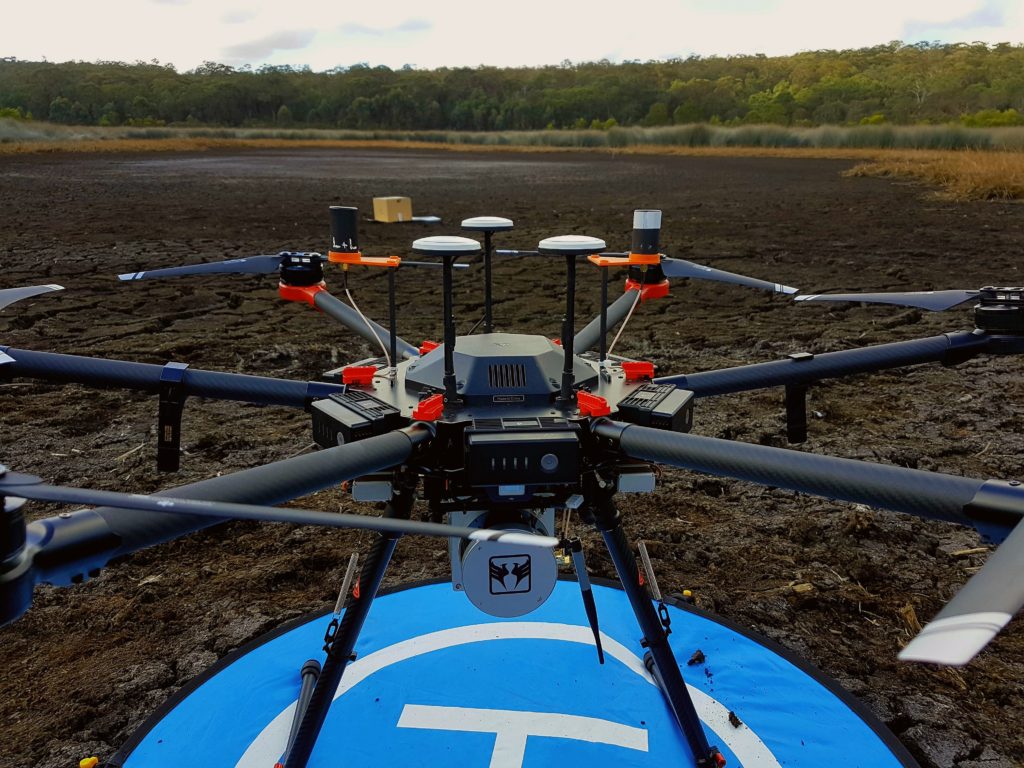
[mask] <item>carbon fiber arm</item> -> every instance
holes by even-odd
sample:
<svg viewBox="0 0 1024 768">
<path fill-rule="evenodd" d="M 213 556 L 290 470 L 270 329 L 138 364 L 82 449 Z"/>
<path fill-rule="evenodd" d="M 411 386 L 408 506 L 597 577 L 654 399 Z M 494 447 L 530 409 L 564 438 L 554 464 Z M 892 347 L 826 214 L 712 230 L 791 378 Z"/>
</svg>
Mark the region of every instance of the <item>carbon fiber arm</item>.
<svg viewBox="0 0 1024 768">
<path fill-rule="evenodd" d="M 633 304 L 638 293 L 636 289 L 628 290 L 608 306 L 607 313 L 607 329 L 612 329 L 625 318 Z M 588 351 L 598 344 L 600 337 L 600 314 L 574 336 L 574 350 L 578 354 Z"/>
<path fill-rule="evenodd" d="M 163 366 L 152 364 L 94 358 L 0 347 L 13 360 L 4 364 L 0 370 L 8 376 L 30 378 L 100 387 L 121 387 L 155 393 L 160 389 Z M 302 382 L 276 378 L 190 369 L 185 369 L 182 384 L 187 395 L 268 405 L 276 405 L 303 408 L 311 398 L 324 397 L 335 391 L 344 391 L 340 385 L 315 382 Z"/>
<path fill-rule="evenodd" d="M 365 339 L 375 344 L 388 345 L 390 338 L 390 332 L 372 320 L 365 321 L 352 307 L 326 291 L 318 291 L 314 297 L 314 305 L 330 317 Z M 408 359 L 419 357 L 418 349 L 400 337 L 396 340 L 399 355 Z"/>
<path fill-rule="evenodd" d="M 1006 491 L 1002 505 L 982 504 L 985 494 L 980 494 L 987 481 L 752 444 L 673 432 L 603 420 L 595 427 L 596 435 L 613 441 L 629 457 L 752 482 L 762 485 L 789 489 L 828 498 L 852 502 L 975 527 L 995 526 L 1004 536 L 1024 515 L 1024 485 Z"/>
<path fill-rule="evenodd" d="M 167 490 L 156 494 L 188 499 L 202 499 L 264 505 L 279 504 L 373 472 L 399 465 L 408 458 L 415 446 L 429 439 L 430 431 L 421 425 L 415 426 L 348 444 Z M 81 510 L 62 517 L 44 519 L 28 525 L 28 541 L 36 568 L 36 582 L 66 584 L 104 566 L 113 558 L 177 538 L 222 521 L 206 517 L 169 514 L 99 507 L 91 510 Z"/>
<path fill-rule="evenodd" d="M 983 353 L 993 351 L 993 339 L 984 333 L 960 331 L 926 338 L 821 354 L 692 374 L 658 377 L 654 381 L 693 391 L 698 398 L 793 384 L 809 383 L 818 380 L 932 362 L 954 364 Z"/>
</svg>

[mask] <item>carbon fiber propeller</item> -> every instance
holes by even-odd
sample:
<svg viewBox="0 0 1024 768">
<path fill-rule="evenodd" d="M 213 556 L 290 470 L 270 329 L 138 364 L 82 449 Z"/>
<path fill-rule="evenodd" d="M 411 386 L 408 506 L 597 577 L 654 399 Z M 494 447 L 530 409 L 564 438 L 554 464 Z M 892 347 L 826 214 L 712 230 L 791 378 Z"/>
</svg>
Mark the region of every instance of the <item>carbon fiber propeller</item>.
<svg viewBox="0 0 1024 768">
<path fill-rule="evenodd" d="M 1024 524 L 1019 523 L 1010 535 L 988 559 L 986 563 L 899 654 L 900 660 L 925 662 L 961 666 L 966 664 L 985 647 L 1024 605 Z"/>
<path fill-rule="evenodd" d="M 0 494 L 37 501 L 97 506 L 224 519 L 235 519 L 369 530 L 381 532 L 476 540 L 502 541 L 513 545 L 552 548 L 559 545 L 558 538 L 399 519 L 325 512 L 296 508 L 283 508 L 167 496 L 153 496 L 51 485 L 32 475 L 10 472 L 0 466 Z"/>
<path fill-rule="evenodd" d="M 274 255 L 259 255 L 222 261 L 121 274 L 117 277 L 122 281 L 131 281 L 193 275 L 216 274 L 271 274 L 279 270 L 283 261 L 287 258 L 298 254 L 291 252 L 282 252 Z M 305 253 L 301 255 L 320 265 L 327 263 L 327 259 L 318 253 Z"/>
<path fill-rule="evenodd" d="M 942 311 L 955 307 L 979 296 L 980 290 L 945 290 L 941 291 L 852 293 L 820 294 L 810 294 L 795 296 L 795 301 L 823 301 L 876 303 L 918 308 L 933 311 Z"/>
<path fill-rule="evenodd" d="M 52 284 L 43 285 L 20 287 L 5 289 L 0 289 L 0 310 L 20 300 L 43 294 L 49 292 L 63 290 L 63 286 Z"/>
<path fill-rule="evenodd" d="M 798 288 L 770 282 L 697 264 L 689 261 L 667 257 L 662 257 L 661 268 L 666 277 L 689 278 L 706 280 L 737 285 L 789 295 L 797 293 Z"/>
<path fill-rule="evenodd" d="M 224 274 L 271 274 L 278 271 L 287 258 L 294 264 L 296 259 L 307 260 L 315 268 L 321 268 L 330 261 L 321 254 L 313 252 L 292 252 L 284 251 L 276 254 L 257 255 L 223 261 L 119 274 L 119 280 L 126 281 L 195 275 Z M 441 263 L 402 260 L 401 266 L 430 267 L 440 267 Z M 460 269 L 468 268 L 468 264 L 459 264 L 454 267 Z"/>
</svg>

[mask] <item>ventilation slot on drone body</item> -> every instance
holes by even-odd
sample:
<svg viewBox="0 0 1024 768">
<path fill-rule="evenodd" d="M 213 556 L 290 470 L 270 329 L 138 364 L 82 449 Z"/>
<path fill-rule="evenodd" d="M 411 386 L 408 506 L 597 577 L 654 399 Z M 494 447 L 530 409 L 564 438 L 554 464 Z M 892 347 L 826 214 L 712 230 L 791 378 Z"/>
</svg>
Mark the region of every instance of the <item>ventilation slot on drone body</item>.
<svg viewBox="0 0 1024 768">
<path fill-rule="evenodd" d="M 526 367 L 522 364 L 494 364 L 488 366 L 489 384 L 492 389 L 520 389 L 526 387 Z"/>
</svg>

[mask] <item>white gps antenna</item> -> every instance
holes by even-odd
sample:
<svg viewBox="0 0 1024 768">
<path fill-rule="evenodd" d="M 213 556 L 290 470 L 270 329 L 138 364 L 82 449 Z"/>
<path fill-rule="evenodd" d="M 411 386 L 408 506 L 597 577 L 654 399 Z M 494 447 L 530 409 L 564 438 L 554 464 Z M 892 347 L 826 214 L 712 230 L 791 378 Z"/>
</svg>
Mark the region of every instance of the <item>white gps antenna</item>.
<svg viewBox="0 0 1024 768">
<path fill-rule="evenodd" d="M 493 216 L 479 216 L 466 219 L 460 223 L 463 230 L 484 232 L 485 303 L 484 333 L 493 333 L 492 300 L 492 267 L 491 263 L 492 249 L 491 237 L 494 232 L 511 230 L 515 223 L 510 219 Z"/>
</svg>

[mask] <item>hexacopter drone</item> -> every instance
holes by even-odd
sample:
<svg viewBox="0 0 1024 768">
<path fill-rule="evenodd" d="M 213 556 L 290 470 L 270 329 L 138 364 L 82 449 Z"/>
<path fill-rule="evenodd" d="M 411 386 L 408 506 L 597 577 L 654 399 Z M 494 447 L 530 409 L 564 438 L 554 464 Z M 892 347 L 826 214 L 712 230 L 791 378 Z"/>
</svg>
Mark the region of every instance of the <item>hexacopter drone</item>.
<svg viewBox="0 0 1024 768">
<path fill-rule="evenodd" d="M 640 301 L 668 294 L 668 277 L 706 279 L 792 295 L 796 289 L 665 257 L 659 250 L 661 211 L 636 210 L 630 251 L 610 254 L 601 239 L 573 235 L 547 238 L 533 251 L 492 251 L 492 234 L 513 228 L 508 218 L 467 218 L 462 229 L 483 233 L 484 245 L 465 237 L 427 237 L 414 241 L 412 251 L 441 263 L 365 257 L 358 248 L 356 208 L 332 207 L 330 253 L 291 252 L 121 275 L 123 281 L 213 273 L 278 273 L 281 298 L 309 304 L 381 348 L 383 355 L 336 370 L 317 383 L 197 370 L 176 362 L 161 366 L 0 347 L 0 380 L 27 378 L 137 389 L 159 394 L 158 467 L 170 471 L 178 469 L 181 415 L 187 396 L 306 408 L 320 451 L 147 496 L 62 487 L 0 466 L 0 625 L 14 621 L 29 608 L 35 583 L 68 584 L 88 579 L 112 559 L 232 518 L 369 529 L 381 534 L 357 572 L 352 560 L 326 636 L 324 662 L 305 664 L 286 742 L 274 748 L 283 768 L 302 768 L 309 763 L 396 544 L 403 533 L 449 537 L 453 587 L 489 615 L 509 620 L 536 611 L 550 598 L 559 576 L 554 548 L 574 567 L 597 657 L 605 663 L 597 609 L 579 538 L 558 537 L 556 516 L 571 513 L 600 531 L 643 637 L 644 661 L 697 768 L 724 765 L 723 751 L 710 743 L 668 638 L 670 617 L 649 567 L 638 566 L 622 527 L 615 494 L 653 491 L 656 463 L 972 526 L 1003 543 L 986 564 L 899 655 L 908 660 L 963 665 L 982 649 L 1024 604 L 1024 488 L 1017 481 L 979 480 L 688 434 L 696 398 L 783 385 L 790 442 L 806 437 L 805 396 L 817 380 L 928 362 L 954 364 L 982 354 L 1024 353 L 1024 288 L 914 293 L 797 295 L 796 300 L 880 302 L 940 310 L 975 299 L 976 330 L 689 375 L 655 376 L 655 365 L 614 355 L 608 329 L 626 324 Z M 491 261 L 493 254 L 565 260 L 566 304 L 560 339 L 495 331 L 491 309 Z M 415 346 L 397 336 L 394 271 L 402 265 L 440 266 L 443 276 L 444 343 Z M 345 267 L 358 266 L 385 268 L 389 277 L 390 328 L 382 327 L 325 290 L 324 263 Z M 482 252 L 485 274 L 483 333 L 455 336 L 453 273 Z M 267 507 L 349 481 L 354 499 L 389 503 L 382 517 Z M 601 314 L 575 333 L 576 266 L 582 256 L 602 271 Z M 95 506 L 26 524 L 21 509 L 25 499 Z M 0 307 L 56 289 L 52 285 L 0 290 Z M 607 275 L 612 268 L 629 270 L 625 293 L 609 304 Z M 410 520 L 417 494 L 426 501 L 430 521 Z"/>
</svg>

